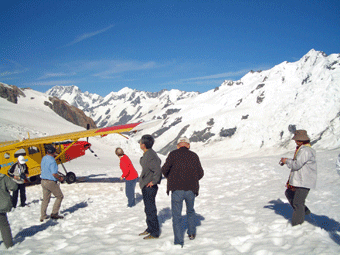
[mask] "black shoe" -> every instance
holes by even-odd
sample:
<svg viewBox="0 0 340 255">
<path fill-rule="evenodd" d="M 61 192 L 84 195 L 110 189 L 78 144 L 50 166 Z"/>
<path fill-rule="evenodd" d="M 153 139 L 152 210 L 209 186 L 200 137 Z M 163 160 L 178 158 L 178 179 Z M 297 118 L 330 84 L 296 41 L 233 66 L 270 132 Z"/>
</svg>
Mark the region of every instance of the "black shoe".
<svg viewBox="0 0 340 255">
<path fill-rule="evenodd" d="M 51 218 L 54 219 L 64 219 L 64 217 L 60 215 L 56 214 L 51 214 Z"/>
<path fill-rule="evenodd" d="M 197 235 L 188 235 L 188 236 L 190 240 L 194 240 L 196 236 Z"/>
</svg>

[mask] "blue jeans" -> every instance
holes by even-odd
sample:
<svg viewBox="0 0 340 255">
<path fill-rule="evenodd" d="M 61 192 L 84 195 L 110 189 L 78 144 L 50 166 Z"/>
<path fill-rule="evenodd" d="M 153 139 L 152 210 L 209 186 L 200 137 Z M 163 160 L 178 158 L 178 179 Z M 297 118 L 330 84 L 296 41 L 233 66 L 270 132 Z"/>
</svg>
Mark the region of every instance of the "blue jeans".
<svg viewBox="0 0 340 255">
<path fill-rule="evenodd" d="M 151 187 L 146 187 L 146 186 L 142 189 L 143 201 L 144 201 L 146 218 L 147 227 L 146 231 L 151 235 L 155 237 L 159 237 L 160 233 L 159 224 L 157 216 L 157 210 L 155 200 L 157 193 L 158 189 L 158 185 L 154 185 Z"/>
<path fill-rule="evenodd" d="M 185 201 L 187 210 L 186 209 L 187 216 L 188 228 L 187 235 L 196 235 L 196 216 L 194 208 L 195 194 L 191 191 L 178 190 L 172 191 L 171 198 L 172 216 L 173 224 L 174 240 L 174 244 L 178 244 L 183 245 L 184 243 L 184 232 L 182 228 L 182 222 L 181 215 L 183 204 L 183 200 Z"/>
<path fill-rule="evenodd" d="M 126 196 L 128 199 L 128 207 L 132 207 L 135 206 L 135 189 L 137 181 L 137 178 L 133 180 L 126 180 L 125 189 Z"/>
</svg>

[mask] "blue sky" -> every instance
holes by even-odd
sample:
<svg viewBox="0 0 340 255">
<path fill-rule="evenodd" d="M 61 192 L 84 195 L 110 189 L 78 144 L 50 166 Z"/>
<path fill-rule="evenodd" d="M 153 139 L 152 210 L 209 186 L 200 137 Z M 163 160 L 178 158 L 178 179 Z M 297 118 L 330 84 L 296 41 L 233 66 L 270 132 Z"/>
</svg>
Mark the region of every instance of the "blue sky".
<svg viewBox="0 0 340 255">
<path fill-rule="evenodd" d="M 113 91 L 117 91 L 124 87 L 155 92 L 164 89 L 175 89 L 204 92 L 219 86 L 225 80 L 238 80 L 250 70 L 266 70 L 284 61 L 295 62 L 312 49 L 331 54 L 340 52 L 340 1 L 274 0 L 224 0 L 172 0 L 98 0 L 94 1 L 32 0 L 18 1 L 1 1 L 0 9 L 0 82 L 33 89 L 44 92 L 56 85 L 77 85 L 83 92 L 87 91 L 104 96 Z"/>
</svg>

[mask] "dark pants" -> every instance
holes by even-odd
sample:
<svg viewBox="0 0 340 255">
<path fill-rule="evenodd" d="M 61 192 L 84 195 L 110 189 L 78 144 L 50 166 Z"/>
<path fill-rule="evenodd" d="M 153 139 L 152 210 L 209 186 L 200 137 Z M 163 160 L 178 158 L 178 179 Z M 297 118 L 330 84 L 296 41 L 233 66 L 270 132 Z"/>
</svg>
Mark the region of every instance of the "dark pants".
<svg viewBox="0 0 340 255">
<path fill-rule="evenodd" d="M 25 206 L 26 198 L 25 184 L 18 184 L 18 189 L 14 191 L 13 190 L 12 200 L 12 204 L 14 208 L 16 208 L 18 199 L 18 194 L 20 190 L 20 198 L 21 206 Z"/>
<path fill-rule="evenodd" d="M 289 202 L 293 208 L 292 222 L 292 226 L 298 225 L 303 223 L 306 215 L 310 214 L 310 211 L 306 205 L 305 207 L 305 201 L 307 196 L 309 192 L 309 189 L 296 187 L 294 191 L 290 189 L 286 190 L 285 194 Z"/>
<path fill-rule="evenodd" d="M 177 191 L 172 191 L 171 198 L 172 219 L 173 223 L 174 240 L 174 244 L 178 244 L 182 245 L 184 244 L 184 240 L 182 226 L 182 218 L 181 214 L 184 200 L 186 204 L 186 212 L 187 216 L 188 228 L 187 235 L 196 235 L 196 216 L 194 208 L 195 195 L 192 191 L 176 190 Z"/>
<path fill-rule="evenodd" d="M 4 244 L 5 244 L 6 248 L 8 248 L 13 246 L 13 242 L 12 237 L 10 226 L 7 218 L 7 214 L 5 213 L 0 213 L 0 230 Z"/>
<path fill-rule="evenodd" d="M 158 189 L 158 185 L 155 185 L 151 187 L 145 187 L 142 189 L 143 201 L 144 201 L 146 218 L 147 227 L 146 231 L 155 237 L 159 237 L 160 233 L 159 226 L 159 224 L 157 216 L 157 210 L 155 201 Z"/>
<path fill-rule="evenodd" d="M 135 206 L 135 189 L 137 181 L 137 178 L 133 180 L 126 180 L 125 189 L 126 195 L 128 199 L 128 207 L 132 207 Z"/>
</svg>

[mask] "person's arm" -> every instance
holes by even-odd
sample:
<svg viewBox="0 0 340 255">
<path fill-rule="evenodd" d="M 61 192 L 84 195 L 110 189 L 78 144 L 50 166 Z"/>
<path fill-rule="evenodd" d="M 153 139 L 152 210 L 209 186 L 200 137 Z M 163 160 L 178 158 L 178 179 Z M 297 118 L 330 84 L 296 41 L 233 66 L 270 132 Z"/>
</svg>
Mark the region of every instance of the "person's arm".
<svg viewBox="0 0 340 255">
<path fill-rule="evenodd" d="M 5 184 L 7 189 L 13 191 L 17 190 L 18 188 L 18 187 L 17 183 L 10 178 L 6 176 L 5 179 Z"/>
<path fill-rule="evenodd" d="M 120 159 L 120 167 L 122 171 L 122 175 L 120 179 L 122 180 L 122 179 L 126 178 L 126 177 L 129 173 L 129 167 L 131 163 L 131 162 L 128 157 L 124 157 Z"/>
<path fill-rule="evenodd" d="M 198 156 L 197 155 L 198 165 L 198 170 L 197 168 L 199 180 L 203 178 L 204 174 L 204 170 L 203 169 L 200 161 Z"/>
<path fill-rule="evenodd" d="M 172 157 L 171 153 L 170 153 L 167 158 L 165 163 L 162 167 L 161 169 L 162 173 L 163 174 L 165 178 L 169 178 L 168 177 L 170 173 L 170 171 L 172 167 Z"/>
<path fill-rule="evenodd" d="M 25 174 L 28 175 L 29 173 L 27 164 L 24 164 L 25 170 Z"/>
<path fill-rule="evenodd" d="M 64 177 L 58 174 L 53 174 L 54 177 L 61 182 L 65 181 L 64 180 Z"/>
<path fill-rule="evenodd" d="M 8 171 L 8 175 L 13 178 L 14 178 L 14 172 L 15 166 L 18 164 L 16 163 L 12 165 Z"/>
<path fill-rule="evenodd" d="M 286 159 L 285 164 L 286 162 L 287 167 L 291 169 L 293 171 L 297 171 L 301 169 L 311 158 L 312 155 L 311 155 L 309 151 L 302 148 L 298 153 L 296 159 Z"/>
<path fill-rule="evenodd" d="M 154 156 L 149 160 L 149 168 L 153 173 L 153 177 L 151 182 L 149 183 L 148 183 L 147 187 L 150 187 L 158 183 L 161 178 L 162 173 L 160 165 L 161 165 L 160 159 L 158 157 Z"/>
<path fill-rule="evenodd" d="M 64 180 L 63 176 L 60 176 L 58 172 L 58 166 L 55 160 L 51 161 L 51 162 L 49 166 L 50 169 L 52 174 L 54 177 L 55 178 L 61 182 L 65 181 Z"/>
</svg>

